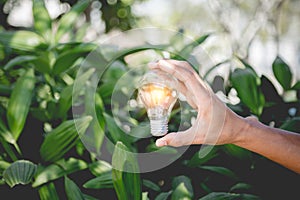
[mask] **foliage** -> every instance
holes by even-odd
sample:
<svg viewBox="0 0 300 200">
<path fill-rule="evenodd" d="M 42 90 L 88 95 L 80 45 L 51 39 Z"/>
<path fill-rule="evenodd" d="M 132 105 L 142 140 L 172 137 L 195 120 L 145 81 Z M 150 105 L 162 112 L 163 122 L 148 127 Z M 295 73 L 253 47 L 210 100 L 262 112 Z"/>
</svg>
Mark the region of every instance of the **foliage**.
<svg viewBox="0 0 300 200">
<path fill-rule="evenodd" d="M 113 197 L 121 199 L 145 199 L 149 198 L 158 200 L 169 199 L 258 199 L 257 194 L 250 194 L 252 186 L 247 183 L 247 178 L 241 177 L 244 171 L 223 161 L 223 158 L 242 161 L 248 168 L 254 168 L 264 159 L 255 156 L 250 152 L 233 145 L 216 146 L 205 158 L 199 158 L 199 150 L 189 151 L 190 155 L 184 155 L 176 164 L 175 169 L 181 169 L 182 174 L 176 173 L 165 179 L 166 183 L 139 173 L 138 161 L 133 152 L 139 152 L 143 145 L 146 152 L 157 150 L 152 139 L 146 141 L 128 134 L 119 128 L 112 115 L 111 104 L 112 90 L 121 76 L 129 70 L 125 57 L 154 49 L 159 56 L 163 51 L 178 52 L 170 54 L 170 58 L 186 60 L 190 61 L 196 69 L 196 64 L 191 54 L 194 49 L 202 44 L 211 35 L 204 35 L 197 38 L 191 43 L 185 44 L 179 33 L 170 39 L 170 44 L 157 46 L 148 44 L 129 49 L 110 51 L 101 46 L 96 69 L 87 70 L 76 80 L 76 76 L 84 58 L 96 48 L 97 44 L 80 42 L 74 35 L 73 26 L 77 18 L 89 5 L 89 1 L 80 1 L 67 13 L 55 20 L 51 20 L 42 0 L 33 0 L 34 26 L 32 30 L 0 31 L 0 42 L 4 47 L 5 58 L 1 60 L 0 79 L 0 140 L 1 144 L 0 167 L 1 183 L 13 187 L 18 184 L 28 184 L 37 191 L 40 199 L 95 199 L 92 194 L 97 190 L 104 191 L 109 190 Z M 264 76 L 259 76 L 251 66 L 244 59 L 233 57 L 241 63 L 239 68 L 231 68 L 229 81 L 223 83 L 226 98 L 229 92 L 235 90 L 241 102 L 236 105 L 227 104 L 237 113 L 244 116 L 252 114 L 257 116 L 263 123 L 293 131 L 299 132 L 300 82 L 296 82 L 287 64 L 278 56 L 272 66 L 274 74 L 283 91 L 280 95 L 270 80 Z M 72 104 L 77 97 L 72 96 L 74 93 L 87 96 L 85 107 L 87 116 L 83 117 L 72 114 Z M 135 127 L 132 132 L 141 136 L 149 134 L 145 129 L 141 130 L 138 126 L 145 117 L 145 111 L 132 113 L 132 117 L 126 121 Z M 97 87 L 95 96 L 93 90 L 88 81 L 94 74 L 111 64 Z M 20 146 L 27 140 L 32 144 L 35 139 L 28 136 L 33 131 L 36 138 L 41 138 L 40 143 L 33 144 L 38 147 L 33 156 L 25 153 L 28 146 Z M 112 163 L 97 159 L 104 147 L 112 154 Z M 166 147 L 158 150 L 160 153 L 169 155 L 176 154 L 177 148 Z M 103 144 L 104 136 L 114 143 L 114 147 Z M 181 123 L 174 109 L 172 123 Z M 81 173 L 87 173 L 87 180 L 80 180 Z M 95 135 L 88 135 L 88 130 L 94 130 Z M 222 182 L 222 186 L 215 186 L 215 182 Z M 60 192 L 59 185 L 63 185 L 64 192 Z M 217 64 L 209 73 L 222 65 Z M 126 91 L 121 91 L 122 96 L 127 96 Z M 161 173 L 169 175 L 167 169 Z M 84 145 L 90 148 L 86 152 Z M 89 103 L 95 101 L 95 106 Z M 54 23 L 58 28 L 54 29 Z M 95 109 L 95 113 L 90 112 Z"/>
</svg>

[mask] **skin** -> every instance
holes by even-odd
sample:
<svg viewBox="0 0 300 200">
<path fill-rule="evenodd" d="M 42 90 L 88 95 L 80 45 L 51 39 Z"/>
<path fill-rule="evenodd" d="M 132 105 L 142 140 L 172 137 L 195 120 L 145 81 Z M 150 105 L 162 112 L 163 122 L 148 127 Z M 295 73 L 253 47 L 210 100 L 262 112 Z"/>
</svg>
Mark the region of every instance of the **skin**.
<svg viewBox="0 0 300 200">
<path fill-rule="evenodd" d="M 205 83 L 188 63 L 184 61 L 170 60 L 164 59 L 154 63 L 150 63 L 149 66 L 152 69 L 158 69 L 168 73 L 177 78 L 179 82 L 177 86 L 179 92 L 185 96 L 187 101 L 194 109 L 198 111 L 198 115 L 196 121 L 190 129 L 180 132 L 170 133 L 161 138 L 156 141 L 156 145 L 160 147 L 169 145 L 177 147 L 186 145 L 199 144 L 219 145 L 226 144 L 234 144 L 259 154 L 299 174 L 300 174 L 300 134 L 295 133 L 267 126 L 261 123 L 254 117 L 248 117 L 244 118 L 236 114 L 223 103 L 214 93 L 209 86 Z"/>
</svg>

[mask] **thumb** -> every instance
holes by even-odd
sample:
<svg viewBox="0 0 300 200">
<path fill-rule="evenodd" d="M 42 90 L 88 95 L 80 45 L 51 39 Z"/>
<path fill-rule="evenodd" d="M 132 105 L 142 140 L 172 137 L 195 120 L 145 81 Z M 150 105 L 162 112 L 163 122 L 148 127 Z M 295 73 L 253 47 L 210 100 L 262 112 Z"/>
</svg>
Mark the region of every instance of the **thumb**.
<svg viewBox="0 0 300 200">
<path fill-rule="evenodd" d="M 168 134 L 163 137 L 156 140 L 156 145 L 157 147 L 168 146 L 172 146 L 177 147 L 187 145 L 193 144 L 192 143 L 194 139 L 193 134 L 191 138 L 191 136 L 189 133 L 189 131 L 183 131 L 181 132 L 173 132 Z"/>
</svg>

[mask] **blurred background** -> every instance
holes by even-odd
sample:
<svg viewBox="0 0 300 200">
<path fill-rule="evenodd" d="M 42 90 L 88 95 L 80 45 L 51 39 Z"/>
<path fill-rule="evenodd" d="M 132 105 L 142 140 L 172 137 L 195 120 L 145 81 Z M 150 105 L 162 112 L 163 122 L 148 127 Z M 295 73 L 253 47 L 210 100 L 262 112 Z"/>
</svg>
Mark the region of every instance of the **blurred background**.
<svg viewBox="0 0 300 200">
<path fill-rule="evenodd" d="M 212 65 L 223 61 L 229 59 L 234 55 L 238 55 L 243 58 L 246 58 L 259 74 L 264 74 L 273 81 L 271 66 L 270 66 L 278 53 L 290 66 L 295 78 L 300 79 L 300 39 L 299 34 L 300 30 L 300 10 L 299 12 L 300 1 L 296 0 L 255 0 L 251 1 L 239 0 L 234 0 L 230 1 L 224 0 L 188 0 L 184 1 L 176 0 L 102 0 L 100 1 L 93 1 L 85 12 L 77 21 L 76 28 L 86 28 L 84 41 L 99 41 L 119 32 L 135 28 L 152 27 L 157 27 L 174 30 L 183 30 L 185 34 L 193 38 L 206 33 L 211 33 L 215 34 L 207 40 L 203 47 L 209 54 L 215 63 L 211 63 Z M 20 29 L 23 27 L 31 28 L 33 24 L 32 7 L 32 0 L 2 0 L 1 5 L 0 18 L 1 26 L 6 29 Z M 63 13 L 67 12 L 76 1 L 74 0 L 65 1 L 53 0 L 45 0 L 46 6 L 52 19 L 59 18 Z M 223 69 L 218 72 L 222 73 Z M 209 68 L 212 66 L 204 66 Z"/>
</svg>

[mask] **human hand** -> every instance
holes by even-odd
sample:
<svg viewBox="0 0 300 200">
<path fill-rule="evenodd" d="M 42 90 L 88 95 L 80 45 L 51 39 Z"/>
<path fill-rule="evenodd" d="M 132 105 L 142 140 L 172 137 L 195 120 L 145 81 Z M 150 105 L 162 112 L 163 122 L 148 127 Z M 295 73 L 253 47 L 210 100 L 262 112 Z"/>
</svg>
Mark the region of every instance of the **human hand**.
<svg viewBox="0 0 300 200">
<path fill-rule="evenodd" d="M 243 119 L 230 110 L 213 92 L 209 86 L 204 82 L 189 64 L 188 62 L 182 61 L 164 59 L 154 63 L 150 63 L 149 66 L 152 69 L 158 69 L 167 72 L 177 78 L 179 82 L 177 90 L 186 97 L 187 101 L 194 109 L 198 111 L 197 119 L 196 120 L 192 127 L 184 131 L 170 133 L 161 138 L 156 141 L 156 145 L 160 147 L 165 145 L 174 146 L 179 146 L 195 144 L 204 144 L 217 145 L 231 143 L 235 143 L 239 138 L 239 131 L 244 128 L 246 124 Z"/>
</svg>

